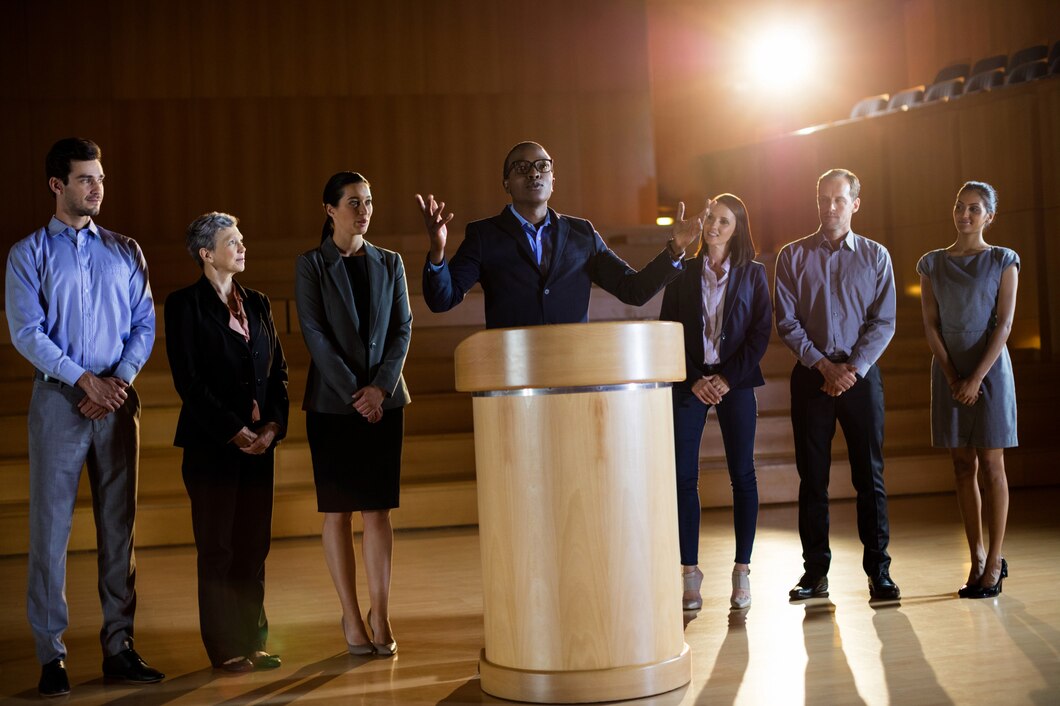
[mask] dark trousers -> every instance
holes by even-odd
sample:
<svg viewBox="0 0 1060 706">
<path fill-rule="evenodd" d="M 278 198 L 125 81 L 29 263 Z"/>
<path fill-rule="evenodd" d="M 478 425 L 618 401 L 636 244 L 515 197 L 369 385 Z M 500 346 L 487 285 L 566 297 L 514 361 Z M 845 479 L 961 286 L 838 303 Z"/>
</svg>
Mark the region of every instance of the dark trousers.
<svg viewBox="0 0 1060 706">
<path fill-rule="evenodd" d="M 758 512 L 758 493 L 753 454 L 757 419 L 757 404 L 753 388 L 730 390 L 715 408 L 725 450 L 728 470 L 733 491 L 733 509 L 736 544 L 735 563 L 750 563 Z M 680 383 L 673 386 L 673 399 L 680 552 L 682 565 L 697 565 L 701 508 L 698 490 L 700 445 L 709 407 L 694 396 L 686 383 Z"/>
<path fill-rule="evenodd" d="M 201 635 L 210 661 L 215 666 L 233 657 L 249 655 L 265 648 L 268 625 L 263 605 L 264 595 L 265 560 L 270 549 L 274 470 L 273 450 L 259 456 L 245 454 L 233 448 L 184 448 L 183 479 L 191 501 L 192 520 L 197 552 L 199 614 Z"/>
<path fill-rule="evenodd" d="M 884 395 L 880 373 L 875 365 L 851 388 L 838 397 L 831 397 L 822 391 L 823 376 L 817 371 L 796 363 L 791 376 L 791 413 L 797 467 L 800 478 L 799 501 L 799 529 L 803 550 L 805 572 L 812 577 L 826 576 L 830 565 L 828 488 L 830 476 L 831 446 L 838 420 L 847 442 L 852 481 L 857 497 L 857 521 L 859 536 L 864 548 L 863 567 L 867 575 L 874 577 L 889 570 L 890 560 L 887 550 L 889 539 L 887 500 L 883 476 Z"/>
</svg>

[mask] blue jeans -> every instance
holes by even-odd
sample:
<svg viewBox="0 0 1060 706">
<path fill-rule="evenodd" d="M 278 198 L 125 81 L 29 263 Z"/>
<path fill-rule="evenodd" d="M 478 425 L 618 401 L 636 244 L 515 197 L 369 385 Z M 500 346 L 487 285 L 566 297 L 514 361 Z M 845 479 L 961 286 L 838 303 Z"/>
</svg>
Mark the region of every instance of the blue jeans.
<svg viewBox="0 0 1060 706">
<path fill-rule="evenodd" d="M 733 508 L 736 543 L 735 563 L 750 563 L 758 513 L 758 493 L 753 454 L 757 420 L 757 404 L 753 388 L 731 389 L 715 408 L 722 436 L 733 493 Z M 689 384 L 679 383 L 673 386 L 673 400 L 679 531 L 681 562 L 685 566 L 697 565 L 701 507 L 698 490 L 699 472 L 699 453 L 702 434 L 710 406 L 703 403 L 693 395 Z"/>
</svg>

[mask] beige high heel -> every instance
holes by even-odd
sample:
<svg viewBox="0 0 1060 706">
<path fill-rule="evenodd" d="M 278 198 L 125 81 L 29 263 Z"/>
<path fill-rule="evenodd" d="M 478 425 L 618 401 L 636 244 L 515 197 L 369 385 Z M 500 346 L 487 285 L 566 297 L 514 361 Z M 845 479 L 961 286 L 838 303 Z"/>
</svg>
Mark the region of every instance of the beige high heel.
<svg viewBox="0 0 1060 706">
<path fill-rule="evenodd" d="M 683 610 L 697 610 L 701 609 L 703 603 L 701 593 L 701 587 L 703 579 L 703 572 L 697 567 L 691 572 L 682 572 L 684 594 L 682 598 L 682 604 Z"/>
<path fill-rule="evenodd" d="M 369 610 L 367 618 L 367 626 L 376 654 L 382 656 L 391 656 L 397 653 L 398 646 L 392 635 L 390 641 L 386 643 L 375 642 L 374 632 L 371 625 L 371 610 Z"/>
<path fill-rule="evenodd" d="M 750 569 L 743 571 L 733 569 L 732 576 L 732 593 L 730 599 L 730 604 L 733 609 L 743 609 L 749 607 L 751 604 L 750 585 L 749 578 Z M 743 592 L 742 596 L 737 594 Z"/>
</svg>

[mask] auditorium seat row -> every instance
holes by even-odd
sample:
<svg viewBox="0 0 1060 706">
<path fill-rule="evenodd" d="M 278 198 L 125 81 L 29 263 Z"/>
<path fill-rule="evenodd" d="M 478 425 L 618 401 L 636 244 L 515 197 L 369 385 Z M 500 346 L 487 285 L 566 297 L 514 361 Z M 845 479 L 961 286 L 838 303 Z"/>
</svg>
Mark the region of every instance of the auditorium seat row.
<svg viewBox="0 0 1060 706">
<path fill-rule="evenodd" d="M 953 99 L 966 95 L 1022 83 L 1050 76 L 1060 76 L 1060 39 L 1048 47 L 1044 44 L 1024 48 L 1010 55 L 997 55 L 981 59 L 973 65 L 966 63 L 957 63 L 946 66 L 939 71 L 930 86 L 920 85 L 904 89 L 892 95 L 885 93 L 864 98 L 853 106 L 850 118 L 860 118 L 912 108 L 918 105 Z"/>
</svg>

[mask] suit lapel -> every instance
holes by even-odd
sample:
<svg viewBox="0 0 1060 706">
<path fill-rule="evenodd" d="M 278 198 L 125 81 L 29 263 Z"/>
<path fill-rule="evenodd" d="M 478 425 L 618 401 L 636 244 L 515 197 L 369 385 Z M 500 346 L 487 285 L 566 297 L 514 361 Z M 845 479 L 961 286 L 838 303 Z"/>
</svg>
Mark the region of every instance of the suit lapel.
<svg viewBox="0 0 1060 706">
<path fill-rule="evenodd" d="M 743 277 L 746 266 L 730 267 L 729 280 L 726 290 L 724 306 L 722 329 L 723 334 L 727 333 L 733 312 L 735 308 L 735 302 L 739 294 L 739 290 L 742 285 Z M 720 349 L 726 349 L 726 344 L 727 336 L 722 338 Z"/>
<path fill-rule="evenodd" d="M 570 228 L 569 223 L 564 219 L 560 218 L 558 214 L 549 208 L 549 216 L 551 220 L 553 235 L 553 239 L 549 271 L 547 279 L 551 280 L 559 269 L 555 264 L 561 261 L 562 254 L 568 239 Z"/>
<path fill-rule="evenodd" d="M 359 330 L 359 319 L 353 299 L 352 285 L 341 256 L 333 240 L 329 237 L 323 241 L 320 247 L 324 260 L 328 276 L 331 280 L 335 290 L 341 298 L 345 309 L 353 324 L 353 331 Z"/>
<path fill-rule="evenodd" d="M 386 271 L 382 252 L 377 248 L 366 241 L 364 245 L 367 268 L 369 280 L 370 296 L 369 336 L 370 340 L 380 322 L 383 287 L 386 276 Z"/>
<path fill-rule="evenodd" d="M 528 238 L 519 221 L 511 211 L 510 206 L 505 206 L 501 213 L 493 219 L 498 228 L 515 240 L 517 249 L 522 259 L 530 266 L 537 270 L 539 269 Z"/>
<path fill-rule="evenodd" d="M 206 277 L 202 276 L 198 282 L 199 288 L 198 294 L 205 314 L 231 336 L 235 337 L 242 343 L 246 342 L 243 336 L 232 329 L 230 325 L 230 313 L 226 304 L 222 302 L 217 292 Z"/>
</svg>

